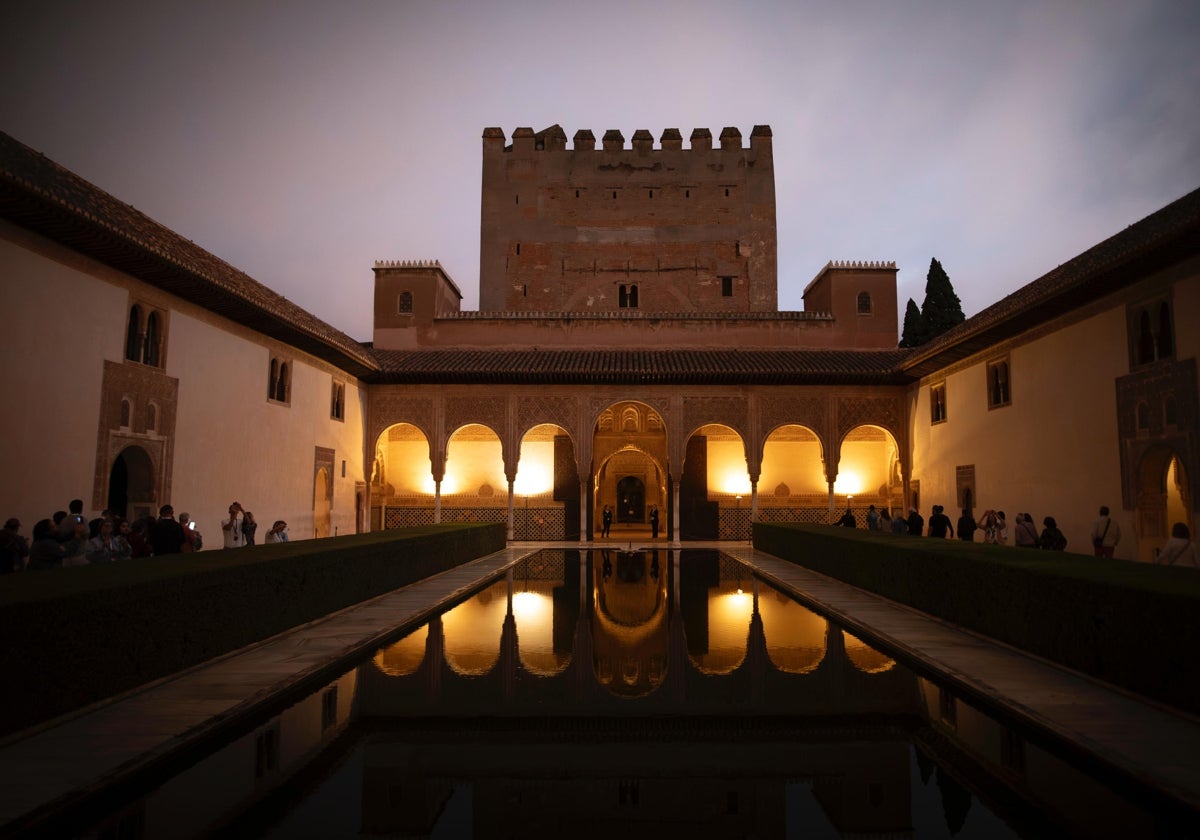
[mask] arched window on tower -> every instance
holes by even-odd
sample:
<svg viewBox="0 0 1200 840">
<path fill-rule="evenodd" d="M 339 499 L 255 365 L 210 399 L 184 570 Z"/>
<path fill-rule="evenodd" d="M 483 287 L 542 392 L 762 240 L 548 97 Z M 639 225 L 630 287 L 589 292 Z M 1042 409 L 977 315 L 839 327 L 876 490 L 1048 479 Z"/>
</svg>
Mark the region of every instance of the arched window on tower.
<svg viewBox="0 0 1200 840">
<path fill-rule="evenodd" d="M 413 311 L 413 297 L 411 292 L 406 290 L 400 293 L 398 300 L 398 314 L 411 314 Z"/>
<path fill-rule="evenodd" d="M 143 343 L 141 328 L 142 312 L 141 307 L 135 304 L 130 308 L 126 340 L 125 359 L 140 362 Z"/>
<path fill-rule="evenodd" d="M 151 311 L 147 317 L 144 363 L 148 365 L 159 367 L 161 339 L 161 326 L 159 312 Z"/>
<path fill-rule="evenodd" d="M 619 288 L 618 304 L 619 308 L 626 308 L 628 305 L 628 291 L 626 286 L 622 284 Z"/>
<path fill-rule="evenodd" d="M 1148 364 L 1154 361 L 1155 342 L 1151 327 L 1149 311 L 1142 310 L 1138 319 L 1137 360 L 1138 364 Z"/>
<path fill-rule="evenodd" d="M 273 358 L 270 360 L 268 390 L 268 399 L 274 399 L 277 387 L 279 371 L 278 369 L 279 363 L 277 359 Z"/>
<path fill-rule="evenodd" d="M 1172 358 L 1174 354 L 1171 309 L 1167 302 L 1163 301 L 1159 304 L 1158 321 L 1158 330 L 1156 339 L 1157 359 L 1163 359 Z"/>
<path fill-rule="evenodd" d="M 287 362 L 281 362 L 279 366 L 279 376 L 276 385 L 276 390 L 275 397 L 276 401 L 286 403 L 288 399 L 290 387 L 289 376 L 289 366 Z"/>
<path fill-rule="evenodd" d="M 122 399 L 120 407 L 120 417 L 119 426 L 124 429 L 129 429 L 131 418 L 131 405 L 129 399 Z"/>
<path fill-rule="evenodd" d="M 629 308 L 638 308 L 639 304 L 638 299 L 638 286 L 634 284 L 630 286 L 629 293 Z"/>
<path fill-rule="evenodd" d="M 872 299 L 868 292 L 863 291 L 858 293 L 857 298 L 857 314 L 864 315 L 872 314 Z"/>
<path fill-rule="evenodd" d="M 150 432 L 155 431 L 157 426 L 157 407 L 152 401 L 146 405 L 146 414 L 145 431 Z"/>
</svg>

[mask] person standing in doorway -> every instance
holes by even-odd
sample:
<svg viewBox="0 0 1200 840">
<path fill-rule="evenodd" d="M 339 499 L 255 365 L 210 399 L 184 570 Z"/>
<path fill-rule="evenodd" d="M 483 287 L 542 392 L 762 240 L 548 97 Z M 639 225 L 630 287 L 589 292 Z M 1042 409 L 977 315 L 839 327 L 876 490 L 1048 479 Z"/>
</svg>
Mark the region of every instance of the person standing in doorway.
<svg viewBox="0 0 1200 840">
<path fill-rule="evenodd" d="M 657 539 L 659 530 L 659 512 L 656 506 L 651 508 L 649 516 L 652 533 L 652 539 Z"/>
<path fill-rule="evenodd" d="M 606 539 L 609 535 L 613 519 L 613 515 L 612 511 L 608 505 L 605 505 L 602 512 L 602 529 L 601 536 Z"/>
</svg>

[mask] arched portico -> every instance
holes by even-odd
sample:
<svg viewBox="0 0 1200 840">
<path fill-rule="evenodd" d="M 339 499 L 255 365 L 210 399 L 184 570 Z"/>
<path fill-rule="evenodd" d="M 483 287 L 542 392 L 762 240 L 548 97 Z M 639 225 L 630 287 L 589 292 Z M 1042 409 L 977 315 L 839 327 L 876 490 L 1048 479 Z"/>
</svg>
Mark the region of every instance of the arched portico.
<svg viewBox="0 0 1200 840">
<path fill-rule="evenodd" d="M 369 424 L 376 436 L 375 469 L 370 488 L 373 527 L 432 521 L 506 521 L 512 539 L 575 539 L 588 544 L 599 532 L 600 513 L 606 503 L 613 506 L 615 522 L 639 530 L 631 538 L 650 538 L 649 511 L 658 508 L 661 539 L 745 539 L 752 520 L 828 522 L 831 495 L 844 495 L 837 468 L 850 471 L 866 436 L 878 436 L 876 462 L 860 494 L 878 496 L 877 505 L 903 498 L 906 474 L 903 455 L 904 402 L 899 396 L 869 398 L 843 394 L 836 388 L 793 389 L 787 397 L 765 387 L 732 393 L 726 388 L 691 389 L 685 394 L 671 387 L 602 388 L 566 385 L 518 389 L 497 397 L 494 388 L 436 386 L 373 390 Z M 643 504 L 622 522 L 616 511 L 619 481 L 636 478 L 643 489 Z M 706 508 L 711 533 L 699 534 L 688 523 L 704 522 L 696 504 Z M 399 468 L 410 476 L 403 488 L 392 480 Z M 469 437 L 487 436 L 486 451 L 480 450 Z M 376 514 L 386 505 L 386 520 Z"/>
</svg>

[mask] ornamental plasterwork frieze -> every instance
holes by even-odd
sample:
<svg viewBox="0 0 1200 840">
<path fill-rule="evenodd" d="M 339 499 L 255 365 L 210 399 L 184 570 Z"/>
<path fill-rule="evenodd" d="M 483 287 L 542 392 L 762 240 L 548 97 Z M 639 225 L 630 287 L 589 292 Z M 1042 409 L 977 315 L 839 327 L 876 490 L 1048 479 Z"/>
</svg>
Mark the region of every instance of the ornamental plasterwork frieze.
<svg viewBox="0 0 1200 840">
<path fill-rule="evenodd" d="M 398 394 L 382 394 L 374 392 L 371 398 L 372 426 L 369 440 L 373 443 L 389 427 L 398 423 L 408 423 L 422 430 L 428 439 L 433 439 L 433 421 L 434 411 L 433 400 L 429 398 L 415 398 Z"/>
<path fill-rule="evenodd" d="M 576 398 L 564 396 L 535 396 L 533 397 L 518 397 L 516 407 L 518 436 L 523 435 L 535 426 L 547 423 L 555 424 L 566 430 L 576 440 L 579 431 L 576 427 L 578 408 Z"/>
<path fill-rule="evenodd" d="M 473 396 L 469 397 L 447 397 L 444 404 L 444 439 L 448 439 L 453 432 L 465 425 L 475 423 L 487 426 L 503 439 L 506 429 L 506 399 L 502 397 L 483 398 Z"/>
<path fill-rule="evenodd" d="M 899 398 L 842 397 L 837 400 L 837 437 L 839 441 L 851 430 L 860 425 L 874 425 L 885 429 L 899 441 L 901 437 L 903 409 Z"/>
<path fill-rule="evenodd" d="M 683 426 L 686 431 L 690 432 L 708 424 L 718 424 L 727 426 L 740 434 L 745 442 L 748 437 L 748 403 L 745 397 L 728 397 L 707 396 L 703 397 L 683 397 Z"/>
<path fill-rule="evenodd" d="M 783 425 L 801 425 L 813 430 L 822 441 L 823 447 L 827 444 L 829 428 L 828 415 L 830 403 L 827 397 L 797 397 L 764 395 L 758 398 L 761 431 L 769 436 L 770 432 Z"/>
<path fill-rule="evenodd" d="M 589 397 L 588 404 L 589 416 L 591 425 L 587 432 L 593 431 L 598 418 L 603 411 L 616 403 L 627 402 L 639 402 L 651 407 L 663 420 L 669 426 L 669 400 L 664 397 L 594 397 Z"/>
</svg>

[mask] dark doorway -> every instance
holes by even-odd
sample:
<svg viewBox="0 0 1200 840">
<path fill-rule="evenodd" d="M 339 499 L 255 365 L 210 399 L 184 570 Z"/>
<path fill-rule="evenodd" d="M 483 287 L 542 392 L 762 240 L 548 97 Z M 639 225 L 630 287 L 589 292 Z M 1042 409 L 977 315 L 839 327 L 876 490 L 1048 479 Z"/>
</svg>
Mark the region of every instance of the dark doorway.
<svg viewBox="0 0 1200 840">
<path fill-rule="evenodd" d="M 145 450 L 138 446 L 129 446 L 122 450 L 115 460 L 111 469 L 106 507 L 123 518 L 134 519 L 156 513 L 153 463 Z"/>
<path fill-rule="evenodd" d="M 617 483 L 617 523 L 641 523 L 645 521 L 645 489 L 644 482 L 639 478 L 632 476 L 627 476 L 620 479 Z"/>
</svg>

